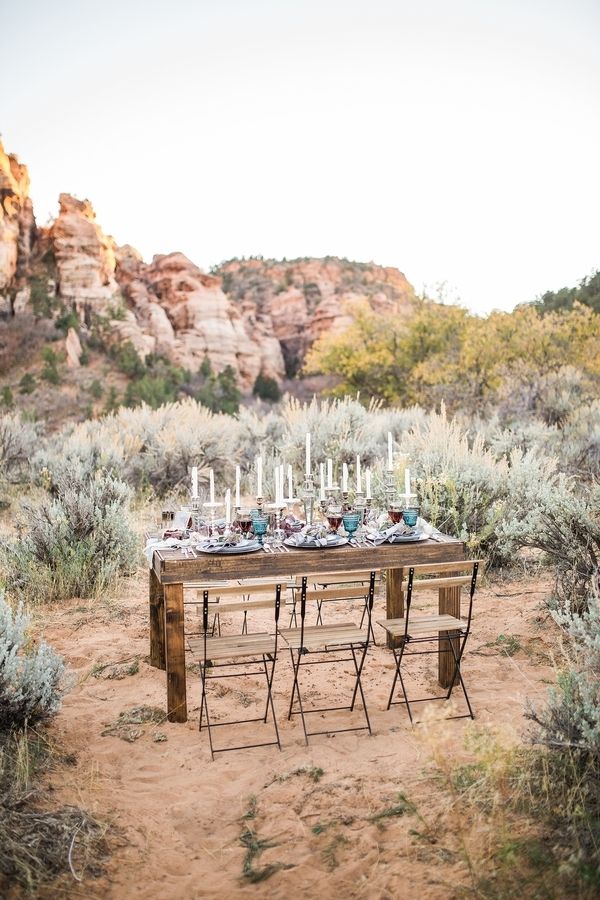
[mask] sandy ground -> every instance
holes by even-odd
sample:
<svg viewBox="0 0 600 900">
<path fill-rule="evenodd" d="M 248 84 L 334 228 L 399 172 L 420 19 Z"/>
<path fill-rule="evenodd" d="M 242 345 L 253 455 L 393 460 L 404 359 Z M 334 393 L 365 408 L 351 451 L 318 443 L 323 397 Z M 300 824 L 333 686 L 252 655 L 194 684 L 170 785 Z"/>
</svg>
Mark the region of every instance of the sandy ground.
<svg viewBox="0 0 600 900">
<path fill-rule="evenodd" d="M 470 882 L 461 847 L 462 838 L 432 764 L 432 751 L 456 764 L 468 757 L 467 742 L 490 725 L 508 742 L 520 740 L 527 727 L 522 714 L 527 700 L 542 699 L 555 676 L 551 656 L 557 632 L 541 606 L 551 584 L 544 579 L 486 583 L 478 589 L 472 639 L 463 667 L 477 719 L 438 722 L 442 704 L 426 704 L 416 708 L 428 721 L 412 729 L 403 706 L 385 709 L 393 672 L 391 653 L 381 643 L 369 651 L 363 678 L 374 735 L 363 732 L 314 737 L 306 748 L 299 720 L 285 718 L 292 678 L 288 654 L 281 653 L 275 677 L 275 698 L 283 750 L 272 747 L 224 754 L 211 761 L 205 732 L 198 733 L 200 684 L 193 665 L 188 673 L 189 720 L 185 725 L 162 722 L 125 726 L 119 734 L 105 733 L 123 712 L 142 705 L 166 708 L 165 674 L 148 665 L 147 573 L 141 571 L 112 603 L 74 602 L 43 614 L 45 636 L 67 658 L 75 683 L 51 729 L 59 745 L 77 754 L 77 767 L 53 779 L 55 801 L 79 803 L 111 827 L 108 834 L 112 852 L 103 877 L 74 885 L 68 896 L 120 898 L 320 898 L 341 895 L 360 898 L 459 897 Z M 262 685 L 252 679 L 240 684 L 235 679 L 213 684 L 213 713 L 235 719 L 260 710 L 254 699 Z M 348 694 L 352 676 L 324 666 L 306 672 L 307 701 L 321 697 L 331 706 Z M 406 681 L 413 692 L 435 687 L 433 663 L 420 661 Z M 247 848 L 244 843 L 268 842 L 250 863 L 251 878 L 243 876 Z M 356 614 L 338 603 L 326 609 L 326 622 Z M 239 742 L 241 734 L 217 728 L 218 742 Z M 376 600 L 375 620 L 384 614 L 383 595 Z M 261 739 L 270 739 L 270 726 L 260 726 Z"/>
</svg>

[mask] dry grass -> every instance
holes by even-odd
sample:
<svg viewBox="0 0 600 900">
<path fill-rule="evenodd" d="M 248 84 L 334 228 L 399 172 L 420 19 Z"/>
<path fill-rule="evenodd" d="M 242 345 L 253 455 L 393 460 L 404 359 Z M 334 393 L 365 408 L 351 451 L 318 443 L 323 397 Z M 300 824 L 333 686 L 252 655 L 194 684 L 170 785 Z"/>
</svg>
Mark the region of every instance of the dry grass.
<svg viewBox="0 0 600 900">
<path fill-rule="evenodd" d="M 65 767 L 74 763 L 73 757 L 62 756 L 39 734 L 23 732 L 5 735 L 0 746 L 0 895 L 4 896 L 3 891 L 17 884 L 30 893 L 35 893 L 43 885 L 66 874 L 71 884 L 83 882 L 84 876 L 95 877 L 101 873 L 102 861 L 107 853 L 104 827 L 81 809 L 71 806 L 49 809 L 47 796 L 38 783 L 42 773 L 50 768 Z"/>
</svg>

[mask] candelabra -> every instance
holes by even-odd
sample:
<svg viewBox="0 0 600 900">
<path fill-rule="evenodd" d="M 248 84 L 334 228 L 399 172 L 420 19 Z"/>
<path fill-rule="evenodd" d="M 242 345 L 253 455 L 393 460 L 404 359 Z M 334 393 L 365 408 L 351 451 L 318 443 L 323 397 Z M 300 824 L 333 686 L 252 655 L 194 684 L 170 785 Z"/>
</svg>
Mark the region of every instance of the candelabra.
<svg viewBox="0 0 600 900">
<path fill-rule="evenodd" d="M 254 499 L 256 499 L 256 505 L 259 515 L 264 515 L 264 500 L 265 499 L 260 496 L 258 496 Z"/>
<path fill-rule="evenodd" d="M 312 474 L 308 473 L 305 477 L 302 494 L 302 500 L 304 508 L 305 522 L 309 525 L 313 525 L 313 512 L 315 496 L 315 488 Z"/>
</svg>

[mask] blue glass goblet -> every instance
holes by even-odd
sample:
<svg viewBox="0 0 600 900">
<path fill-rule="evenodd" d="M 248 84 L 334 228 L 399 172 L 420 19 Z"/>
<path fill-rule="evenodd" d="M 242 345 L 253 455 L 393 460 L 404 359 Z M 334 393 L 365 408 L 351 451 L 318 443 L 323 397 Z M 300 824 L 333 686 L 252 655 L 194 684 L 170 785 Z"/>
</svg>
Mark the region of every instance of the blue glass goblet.
<svg viewBox="0 0 600 900">
<path fill-rule="evenodd" d="M 409 509 L 404 509 L 402 512 L 402 518 L 404 522 L 407 527 L 412 528 L 416 526 L 418 515 L 418 510 L 413 508 Z"/>
<path fill-rule="evenodd" d="M 350 540 L 352 540 L 361 520 L 361 516 L 358 512 L 352 511 L 344 513 L 342 520 L 344 528 L 347 533 Z"/>
<path fill-rule="evenodd" d="M 257 515 L 252 517 L 252 527 L 260 545 L 262 546 L 264 541 L 264 536 L 267 531 L 269 523 L 268 517 L 266 516 Z"/>
</svg>

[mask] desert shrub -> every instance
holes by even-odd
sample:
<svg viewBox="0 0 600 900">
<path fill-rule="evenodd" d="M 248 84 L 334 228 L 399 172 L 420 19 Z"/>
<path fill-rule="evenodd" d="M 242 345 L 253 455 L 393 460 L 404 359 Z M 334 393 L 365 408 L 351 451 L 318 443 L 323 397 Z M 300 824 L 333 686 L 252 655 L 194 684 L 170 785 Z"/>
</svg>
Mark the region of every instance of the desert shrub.
<svg viewBox="0 0 600 900">
<path fill-rule="evenodd" d="M 456 802 L 452 808 L 463 807 L 471 835 L 464 842 L 478 897 L 574 897 L 591 900 L 600 894 L 600 604 L 597 591 L 592 591 L 582 616 L 570 611 L 556 612 L 553 617 L 564 630 L 562 669 L 545 705 L 530 706 L 526 716 L 534 723 L 530 745 L 503 749 L 489 732 L 479 732 L 470 743 L 476 760 L 453 771 L 437 746 L 434 752 Z M 488 840 L 480 841 L 484 831 Z"/>
<path fill-rule="evenodd" d="M 563 475 L 552 480 L 537 478 L 521 485 L 525 501 L 518 515 L 514 515 L 514 510 L 508 511 L 498 529 L 502 540 L 509 546 L 537 548 L 547 554 L 548 560 L 555 568 L 556 580 L 554 599 L 560 609 L 581 611 L 585 610 L 588 595 L 597 583 L 600 571 L 600 485 L 596 484 L 580 493 L 575 492 L 573 483 Z"/>
<path fill-rule="evenodd" d="M 62 314 L 55 320 L 55 328 L 61 331 L 66 335 L 71 327 L 77 331 L 81 324 L 79 318 L 74 310 L 64 310 Z"/>
<path fill-rule="evenodd" d="M 38 423 L 34 423 L 23 418 L 17 413 L 8 413 L 0 416 L 0 481 L 4 479 L 15 482 L 19 481 L 28 469 L 30 460 L 40 442 L 41 436 L 41 428 Z"/>
<path fill-rule="evenodd" d="M 89 458 L 84 462 L 72 459 L 65 461 L 51 473 L 51 495 L 35 506 L 25 506 L 21 530 L 25 532 L 22 539 L 8 543 L 2 550 L 2 562 L 10 592 L 18 598 L 34 602 L 52 601 L 77 596 L 97 596 L 120 575 L 132 573 L 136 562 L 136 540 L 127 523 L 127 509 L 131 490 L 110 471 L 96 470 L 93 460 Z"/>
<path fill-rule="evenodd" d="M 34 725 L 48 718 L 58 710 L 62 695 L 61 681 L 64 671 L 63 659 L 43 641 L 35 645 L 30 643 L 28 634 L 30 619 L 25 615 L 21 606 L 14 612 L 0 591 L 0 733 L 30 725 Z"/>
<path fill-rule="evenodd" d="M 94 399 L 98 400 L 102 397 L 104 388 L 98 379 L 94 379 L 89 387 L 89 391 L 91 395 Z"/>
<path fill-rule="evenodd" d="M 12 390 L 9 386 L 4 386 L 0 392 L 0 403 L 9 410 L 14 406 L 14 398 Z"/>
<path fill-rule="evenodd" d="M 67 763 L 52 753 L 50 745 L 39 732 L 24 730 L 12 732 L 0 738 L 0 895 L 4 897 L 23 896 L 40 896 L 39 889 L 63 874 L 68 874 L 70 883 L 74 874 L 79 882 L 86 875 L 94 876 L 100 873 L 100 861 L 106 856 L 105 829 L 82 809 L 70 806 L 52 807 L 50 794 L 45 792 L 40 782 L 41 774 L 49 769 L 66 768 Z M 57 896 L 65 893 L 64 887 L 57 887 L 55 882 L 46 896 Z"/>
<path fill-rule="evenodd" d="M 499 454 L 492 449 L 480 433 L 473 434 L 455 418 L 449 419 L 443 406 L 440 413 L 431 413 L 416 427 L 407 430 L 399 436 L 400 451 L 410 460 L 423 515 L 439 528 L 468 542 L 471 553 L 487 554 L 491 565 L 506 564 L 513 556 L 517 545 L 511 532 L 502 532 L 500 525 L 508 518 L 520 518 L 533 501 L 530 485 L 543 481 L 551 484 L 555 477 L 556 461 L 534 449 L 524 452 L 517 447 L 508 454 Z M 383 486 L 383 470 L 380 462 L 375 471 L 376 490 L 382 498 Z M 403 477 L 404 463 L 397 462 L 397 486 L 400 493 L 404 490 Z"/>
<path fill-rule="evenodd" d="M 566 749 L 586 754 L 594 759 L 598 767 L 598 777 L 600 777 L 600 595 L 597 584 L 588 596 L 585 610 L 580 614 L 568 609 L 554 612 L 554 619 L 566 632 L 567 664 L 563 672 L 559 674 L 557 687 L 551 690 L 547 706 L 541 710 L 531 710 L 529 716 L 537 725 L 536 740 L 552 748 Z"/>
<path fill-rule="evenodd" d="M 54 294 L 49 293 L 49 285 L 47 277 L 37 276 L 32 276 L 30 280 L 30 298 L 33 310 L 36 317 L 51 317 L 59 305 L 57 298 Z"/>
<path fill-rule="evenodd" d="M 189 485 L 189 471 L 192 465 L 212 467 L 223 477 L 231 478 L 238 457 L 239 427 L 237 420 L 226 415 L 214 414 L 192 399 L 186 399 L 175 403 L 166 404 L 154 411 L 144 404 L 134 409 L 120 409 L 102 419 L 87 421 L 68 429 L 49 442 L 48 446 L 37 455 L 36 462 L 38 468 L 45 466 L 52 472 L 60 470 L 64 460 L 74 459 L 92 467 L 113 469 L 128 483 L 137 488 L 150 487 L 161 495 Z"/>
<path fill-rule="evenodd" d="M 19 392 L 22 394 L 30 394 L 34 391 L 36 386 L 36 382 L 35 377 L 29 372 L 24 374 L 20 380 L 19 385 Z"/>
<path fill-rule="evenodd" d="M 50 347 L 45 347 L 42 351 L 42 357 L 44 361 L 44 365 L 41 372 L 41 377 L 45 380 L 52 384 L 57 385 L 59 384 L 61 379 L 58 369 L 58 364 L 60 360 L 60 355 Z"/>
</svg>

